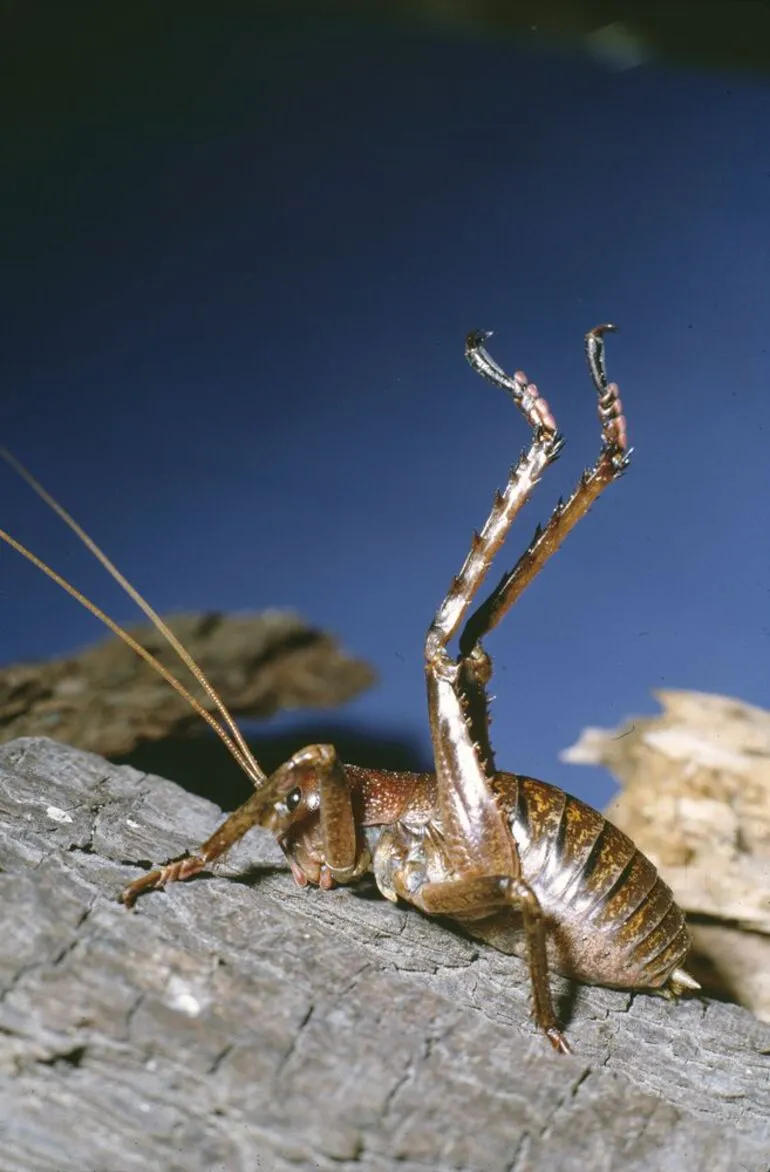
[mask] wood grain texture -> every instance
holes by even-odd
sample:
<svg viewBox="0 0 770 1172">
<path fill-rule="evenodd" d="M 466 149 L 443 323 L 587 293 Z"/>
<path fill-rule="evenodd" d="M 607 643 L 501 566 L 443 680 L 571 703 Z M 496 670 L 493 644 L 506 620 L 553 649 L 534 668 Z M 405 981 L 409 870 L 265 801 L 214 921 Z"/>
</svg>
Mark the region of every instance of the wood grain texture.
<svg viewBox="0 0 770 1172">
<path fill-rule="evenodd" d="M 200 842 L 218 822 L 218 808 L 165 782 L 48 740 L 23 738 L 0 749 L 0 907 L 0 1167 L 3 1172 L 132 1172 L 149 1168 L 190 1172 L 317 1169 L 340 1172 L 425 1172 L 438 1169 L 520 1172 L 530 1169 L 676 1172 L 707 1167 L 713 1172 L 765 1172 L 770 1164 L 770 1029 L 737 1007 L 695 1000 L 672 1005 L 658 998 L 580 987 L 571 999 L 573 1057 L 554 1056 L 529 1022 L 525 966 L 416 913 L 354 890 L 299 891 L 268 836 L 255 833 L 238 846 L 219 875 L 146 897 L 132 915 L 114 901 L 139 861 L 162 860 Z"/>
</svg>

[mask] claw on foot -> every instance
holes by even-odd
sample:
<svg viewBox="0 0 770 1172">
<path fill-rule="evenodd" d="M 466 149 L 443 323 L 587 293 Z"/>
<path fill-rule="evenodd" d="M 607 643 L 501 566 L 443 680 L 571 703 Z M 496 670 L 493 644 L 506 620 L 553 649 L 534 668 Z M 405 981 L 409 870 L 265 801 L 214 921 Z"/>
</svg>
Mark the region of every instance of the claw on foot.
<svg viewBox="0 0 770 1172">
<path fill-rule="evenodd" d="M 556 1052 L 566 1054 L 572 1054 L 572 1049 L 568 1043 L 565 1035 L 562 1031 L 555 1027 L 551 1027 L 546 1030 L 546 1034 L 552 1046 Z"/>
<path fill-rule="evenodd" d="M 157 869 L 141 877 L 126 886 L 118 897 L 118 901 L 128 908 L 132 908 L 140 894 L 146 891 L 155 889 L 161 885 L 162 871 Z"/>
<path fill-rule="evenodd" d="M 131 883 L 124 889 L 119 897 L 119 902 L 123 903 L 127 908 L 132 908 L 140 895 L 147 891 L 161 889 L 171 882 L 180 881 L 190 878 L 199 873 L 206 866 L 206 861 L 199 856 L 191 855 L 152 870 Z"/>
</svg>

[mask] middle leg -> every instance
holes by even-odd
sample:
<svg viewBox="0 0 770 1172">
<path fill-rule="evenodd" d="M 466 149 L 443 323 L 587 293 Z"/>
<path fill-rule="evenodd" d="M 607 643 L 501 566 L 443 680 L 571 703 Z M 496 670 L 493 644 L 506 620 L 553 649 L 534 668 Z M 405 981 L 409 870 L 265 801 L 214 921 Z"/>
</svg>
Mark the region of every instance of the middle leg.
<svg viewBox="0 0 770 1172">
<path fill-rule="evenodd" d="M 459 921 L 484 918 L 507 907 L 521 912 L 527 948 L 527 958 L 533 1003 L 533 1016 L 538 1027 L 545 1033 L 554 1049 L 563 1053 L 570 1053 L 570 1046 L 558 1023 L 551 994 L 546 946 L 546 925 L 541 906 L 535 894 L 526 882 L 519 877 L 482 875 L 461 880 L 427 884 L 419 893 L 419 904 L 428 914 L 451 916 Z"/>
</svg>

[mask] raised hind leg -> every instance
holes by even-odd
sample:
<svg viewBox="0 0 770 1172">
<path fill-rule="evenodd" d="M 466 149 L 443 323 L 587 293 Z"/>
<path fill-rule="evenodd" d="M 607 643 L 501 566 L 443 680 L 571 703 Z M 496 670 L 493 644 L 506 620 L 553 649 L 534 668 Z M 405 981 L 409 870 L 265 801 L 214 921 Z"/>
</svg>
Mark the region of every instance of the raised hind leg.
<svg viewBox="0 0 770 1172">
<path fill-rule="evenodd" d="M 604 335 L 617 327 L 605 323 L 589 331 L 585 338 L 586 357 L 590 375 L 598 396 L 598 412 L 601 426 L 602 446 L 596 462 L 584 472 L 568 501 L 558 503 L 545 527 L 538 526 L 531 543 L 510 571 L 506 573 L 489 598 L 470 615 L 460 636 L 460 653 L 463 658 L 470 656 L 481 639 L 498 624 L 541 570 L 547 561 L 559 548 L 568 534 L 587 513 L 603 491 L 626 470 L 630 457 L 626 424 L 617 384 L 608 381 L 606 376 Z M 495 378 L 494 373 L 478 367 L 481 373 L 505 388 L 506 383 Z"/>
<path fill-rule="evenodd" d="M 550 992 L 545 946 L 545 926 L 537 897 L 521 878 L 516 846 L 493 791 L 493 771 L 481 744 L 474 737 L 468 697 L 461 678 L 463 665 L 452 658 L 447 649 L 516 516 L 546 468 L 557 456 L 562 442 L 547 404 L 521 371 L 510 377 L 492 360 L 482 345 L 487 336 L 476 332 L 467 339 L 466 352 L 472 367 L 508 392 L 533 429 L 532 442 L 512 470 L 504 491 L 496 493 L 491 511 L 481 531 L 473 536 L 470 552 L 440 606 L 426 637 L 425 656 L 430 722 L 436 768 L 440 840 L 425 847 L 431 857 L 425 881 L 413 887 L 408 897 L 430 914 L 444 914 L 463 920 L 484 918 L 507 905 L 522 910 L 527 939 L 535 1018 L 555 1048 L 565 1051 L 568 1045 L 557 1025 Z M 481 694 L 490 669 L 484 654 L 474 652 L 467 666 Z"/>
</svg>

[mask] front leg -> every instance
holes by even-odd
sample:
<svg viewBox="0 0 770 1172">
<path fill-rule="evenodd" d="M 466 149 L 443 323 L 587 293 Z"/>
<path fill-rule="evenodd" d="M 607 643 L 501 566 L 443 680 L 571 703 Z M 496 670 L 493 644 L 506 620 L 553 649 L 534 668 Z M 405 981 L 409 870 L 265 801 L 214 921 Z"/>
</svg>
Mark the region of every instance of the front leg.
<svg viewBox="0 0 770 1172">
<path fill-rule="evenodd" d="M 327 888 L 335 882 L 348 882 L 367 869 L 369 858 L 365 845 L 359 841 L 351 791 L 344 769 L 332 745 L 315 744 L 301 749 L 267 778 L 262 786 L 221 824 L 210 838 L 193 853 L 153 870 L 131 883 L 122 893 L 120 900 L 130 908 L 141 893 L 165 887 L 169 883 L 192 878 L 219 859 L 252 828 L 258 825 L 272 831 L 288 859 L 295 879 L 301 886 L 311 882 Z"/>
</svg>

